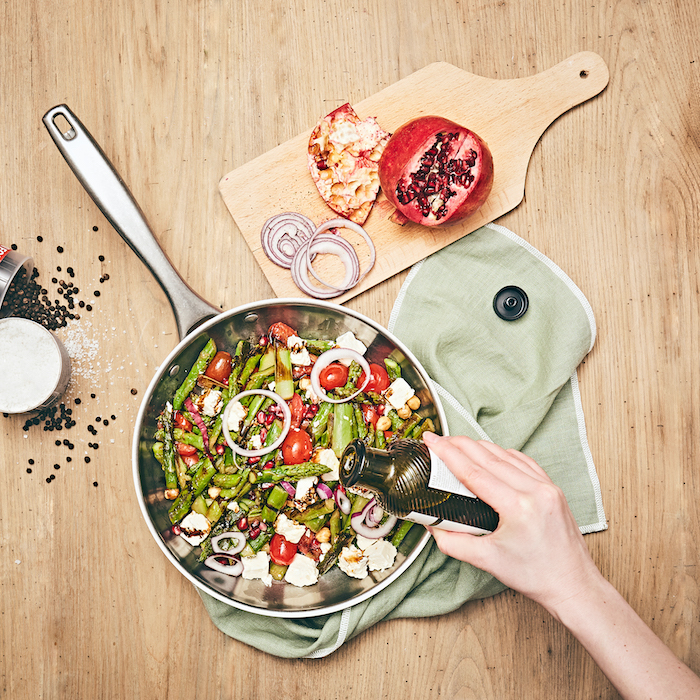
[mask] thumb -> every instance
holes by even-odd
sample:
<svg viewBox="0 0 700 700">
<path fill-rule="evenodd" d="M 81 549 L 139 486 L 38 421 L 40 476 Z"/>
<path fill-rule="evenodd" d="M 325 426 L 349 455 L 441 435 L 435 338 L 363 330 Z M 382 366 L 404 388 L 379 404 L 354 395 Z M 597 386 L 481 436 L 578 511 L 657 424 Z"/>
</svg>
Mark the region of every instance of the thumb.
<svg viewBox="0 0 700 700">
<path fill-rule="evenodd" d="M 471 564 L 484 570 L 488 549 L 490 544 L 487 538 L 483 536 L 445 530 L 429 527 L 429 530 L 441 552 L 451 557 Z"/>
</svg>

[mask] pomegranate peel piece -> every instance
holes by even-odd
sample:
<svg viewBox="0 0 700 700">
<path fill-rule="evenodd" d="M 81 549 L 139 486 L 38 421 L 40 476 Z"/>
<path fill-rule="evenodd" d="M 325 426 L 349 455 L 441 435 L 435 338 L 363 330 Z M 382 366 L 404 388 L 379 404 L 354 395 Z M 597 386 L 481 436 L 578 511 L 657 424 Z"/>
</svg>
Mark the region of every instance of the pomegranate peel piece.
<svg viewBox="0 0 700 700">
<path fill-rule="evenodd" d="M 308 149 L 308 168 L 321 196 L 331 209 L 342 216 L 360 225 L 364 223 L 377 197 L 380 187 L 378 164 L 390 134 L 381 128 L 373 116 L 361 121 L 350 104 L 346 103 L 319 120 L 310 137 Z"/>
</svg>

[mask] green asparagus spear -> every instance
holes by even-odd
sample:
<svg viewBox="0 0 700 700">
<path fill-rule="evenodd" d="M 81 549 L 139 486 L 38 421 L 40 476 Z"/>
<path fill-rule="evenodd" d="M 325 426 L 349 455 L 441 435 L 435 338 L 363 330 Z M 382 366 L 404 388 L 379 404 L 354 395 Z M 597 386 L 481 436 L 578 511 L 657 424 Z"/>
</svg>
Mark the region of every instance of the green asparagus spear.
<svg viewBox="0 0 700 700">
<path fill-rule="evenodd" d="M 289 349 L 280 344 L 276 344 L 275 384 L 275 390 L 284 400 L 290 400 L 294 394 L 294 386 L 291 361 L 291 354 Z"/>
<path fill-rule="evenodd" d="M 166 403 L 165 408 L 161 416 L 161 421 L 163 425 L 164 431 L 163 466 L 166 484 L 166 489 L 176 489 L 178 486 L 175 464 L 175 450 L 173 438 L 173 409 L 171 405 Z"/>
<path fill-rule="evenodd" d="M 384 361 L 384 362 L 389 378 L 391 382 L 401 377 L 401 368 L 399 364 L 394 360 L 388 357 Z"/>
<path fill-rule="evenodd" d="M 180 388 L 176 392 L 173 401 L 173 408 L 176 410 L 180 409 L 184 401 L 195 386 L 198 376 L 204 372 L 216 353 L 216 346 L 213 339 L 209 339 L 199 355 L 195 363 Z"/>
<path fill-rule="evenodd" d="M 353 437 L 353 433 L 354 415 L 352 406 L 347 402 L 335 404 L 334 411 L 333 431 L 331 441 L 331 446 L 336 456 L 340 458 L 344 450 L 351 441 Z"/>
<path fill-rule="evenodd" d="M 296 480 L 307 477 L 315 476 L 319 476 L 331 470 L 325 465 L 313 462 L 304 462 L 296 465 L 288 465 L 284 464 L 269 470 L 264 471 L 255 479 L 256 483 L 263 483 L 278 482 L 282 480 Z"/>
</svg>

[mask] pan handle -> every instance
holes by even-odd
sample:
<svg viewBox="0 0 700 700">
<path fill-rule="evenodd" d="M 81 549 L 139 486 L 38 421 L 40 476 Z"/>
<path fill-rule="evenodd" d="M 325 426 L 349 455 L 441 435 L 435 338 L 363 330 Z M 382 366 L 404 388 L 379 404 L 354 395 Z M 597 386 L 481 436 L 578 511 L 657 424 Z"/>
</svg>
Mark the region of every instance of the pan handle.
<svg viewBox="0 0 700 700">
<path fill-rule="evenodd" d="M 142 261 L 154 276 L 164 291 L 175 315 L 179 337 L 182 338 L 204 321 L 222 312 L 206 301 L 190 288 L 175 269 L 155 238 L 138 204 L 108 158 L 86 128 L 66 105 L 59 105 L 48 111 L 43 117 L 43 121 L 57 147 L 80 182 L 110 223 Z M 70 127 L 63 131 L 55 121 L 60 115 Z"/>
</svg>

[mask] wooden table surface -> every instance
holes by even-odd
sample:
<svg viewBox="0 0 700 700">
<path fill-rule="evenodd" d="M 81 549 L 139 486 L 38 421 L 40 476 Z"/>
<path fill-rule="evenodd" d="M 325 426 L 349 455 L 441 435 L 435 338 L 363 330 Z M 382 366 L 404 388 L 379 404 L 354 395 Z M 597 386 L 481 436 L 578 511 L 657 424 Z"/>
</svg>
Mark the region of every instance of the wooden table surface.
<svg viewBox="0 0 700 700">
<path fill-rule="evenodd" d="M 510 591 L 442 617 L 379 623 L 322 661 L 280 660 L 229 638 L 212 625 L 194 588 L 166 561 L 142 521 L 131 476 L 131 430 L 150 378 L 177 340 L 172 312 L 159 285 L 99 212 L 65 164 L 40 120 L 46 110 L 63 102 L 70 106 L 100 142 L 145 211 L 157 238 L 183 276 L 207 299 L 225 309 L 273 295 L 223 202 L 217 184 L 224 174 L 313 126 L 317 118 L 346 101 L 355 103 L 436 60 L 491 78 L 520 78 L 535 74 L 582 50 L 597 52 L 608 64 L 611 82 L 599 96 L 564 114 L 544 133 L 531 158 L 523 203 L 500 221 L 559 264 L 583 290 L 597 315 L 598 343 L 578 371 L 591 448 L 600 477 L 609 530 L 585 538 L 597 564 L 657 634 L 695 671 L 700 671 L 698 540 L 700 365 L 697 229 L 700 217 L 700 19 L 695 1 L 570 3 L 564 0 L 419 0 L 175 2 L 14 0 L 0 9 L 0 160 L 0 241 L 32 256 L 51 295 L 72 266 L 79 297 L 93 307 L 60 331 L 73 356 L 73 377 L 65 398 L 76 425 L 59 433 L 24 425 L 25 417 L 0 417 L 1 698 L 38 698 L 612 698 L 618 695 L 576 641 L 536 605 Z M 404 272 L 346 303 L 385 325 Z"/>
</svg>

